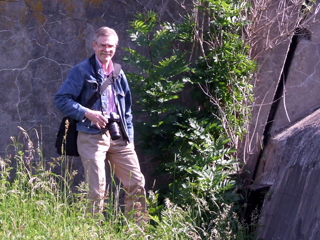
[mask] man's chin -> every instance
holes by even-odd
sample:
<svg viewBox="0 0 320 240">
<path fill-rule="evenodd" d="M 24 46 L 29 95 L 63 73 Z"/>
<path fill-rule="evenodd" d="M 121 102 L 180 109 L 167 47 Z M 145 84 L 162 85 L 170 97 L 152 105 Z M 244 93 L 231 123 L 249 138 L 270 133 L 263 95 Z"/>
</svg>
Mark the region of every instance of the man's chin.
<svg viewBox="0 0 320 240">
<path fill-rule="evenodd" d="M 111 57 L 110 56 L 104 57 L 106 56 L 102 57 L 99 59 L 101 63 L 108 63 L 111 59 Z"/>
</svg>

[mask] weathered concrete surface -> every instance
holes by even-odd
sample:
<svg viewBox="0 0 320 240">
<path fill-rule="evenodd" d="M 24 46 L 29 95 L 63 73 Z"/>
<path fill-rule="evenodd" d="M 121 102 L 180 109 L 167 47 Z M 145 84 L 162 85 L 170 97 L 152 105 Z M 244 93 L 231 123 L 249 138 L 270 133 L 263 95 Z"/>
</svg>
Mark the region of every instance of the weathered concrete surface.
<svg viewBox="0 0 320 240">
<path fill-rule="evenodd" d="M 239 157 L 246 164 L 245 168 L 247 179 L 250 180 L 253 176 L 263 143 L 264 137 L 264 133 L 277 89 L 279 84 L 294 31 L 296 25 L 299 20 L 299 10 L 301 6 L 301 2 L 294 2 L 289 0 L 283 1 L 276 1 L 271 0 L 267 1 L 256 1 L 257 6 L 254 6 L 257 15 L 253 16 L 255 24 L 251 26 L 251 32 L 252 36 L 251 43 L 252 50 L 251 55 L 256 61 L 258 67 L 256 76 L 253 80 L 254 90 L 254 102 L 252 112 L 250 128 L 242 147 L 241 151 L 239 151 Z M 280 23 L 285 19 L 285 24 Z"/>
<path fill-rule="evenodd" d="M 318 186 L 320 182 L 320 149 L 319 145 L 320 139 L 320 109 L 313 113 L 313 114 L 298 122 L 273 138 L 264 153 L 259 169 L 259 173 L 255 183 L 256 186 L 272 186 L 264 201 L 262 212 L 258 238 L 266 239 L 296 240 L 313 239 L 315 240 L 320 239 L 320 210 L 319 206 L 320 190 Z"/>
<path fill-rule="evenodd" d="M 286 81 L 283 94 L 280 101 L 279 107 L 273 121 L 274 121 L 271 131 L 271 136 L 275 136 L 284 129 L 301 119 L 310 114 L 315 110 L 320 107 L 320 78 L 319 80 L 320 72 L 320 45 L 311 41 L 303 40 L 298 43 Z"/>
<path fill-rule="evenodd" d="M 320 158 L 319 142 L 320 138 L 320 93 L 320 53 L 319 49 L 320 39 L 319 14 L 303 23 L 304 29 L 299 28 L 299 36 L 295 35 L 291 38 L 292 31 L 288 31 L 288 40 L 277 46 L 272 50 L 262 51 L 258 59 L 259 71 L 255 80 L 255 104 L 250 132 L 244 155 L 245 169 L 253 190 L 270 188 L 268 193 L 264 197 L 263 205 L 261 211 L 261 221 L 258 226 L 257 239 L 303 240 L 308 239 L 320 239 L 320 210 L 317 206 L 320 193 L 318 187 L 320 180 Z M 294 14 L 296 21 L 288 20 L 288 26 L 297 27 L 298 17 Z M 268 37 L 270 33 L 277 35 L 277 30 L 266 29 L 261 29 Z M 261 38 L 261 46 L 265 45 L 265 40 Z M 296 6 L 292 10 L 300 12 L 299 8 Z M 279 63 L 283 68 L 276 67 Z M 277 12 L 280 9 L 272 9 Z M 316 6 L 320 3 L 318 0 Z"/>
<path fill-rule="evenodd" d="M 178 23 L 181 18 L 180 13 L 184 14 L 184 9 L 174 1 L 166 0 L 157 0 L 153 1 L 143 0 L 139 1 L 111 0 L 107 1 L 99 0 L 18 0 L 16 1 L 0 1 L 0 127 L 0 156 L 3 157 L 14 149 L 10 137 L 18 137 L 20 132 L 17 126 L 22 126 L 36 141 L 36 135 L 34 129 L 38 131 L 43 152 L 45 158 L 57 157 L 54 146 L 55 137 L 62 115 L 55 107 L 53 103 L 54 95 L 62 84 L 72 66 L 93 54 L 91 36 L 96 28 L 106 25 L 113 28 L 117 31 L 120 41 L 114 61 L 122 63 L 124 70 L 129 69 L 121 60 L 126 53 L 120 48 L 125 47 L 135 47 L 130 40 L 126 30 L 130 27 L 129 21 L 133 21 L 136 13 L 145 10 L 154 10 L 159 13 L 160 19 Z M 147 178 L 147 188 L 151 187 L 153 183 L 152 170 L 153 166 L 140 155 L 142 170 Z M 77 168 L 81 168 L 81 164 L 76 158 Z"/>
</svg>

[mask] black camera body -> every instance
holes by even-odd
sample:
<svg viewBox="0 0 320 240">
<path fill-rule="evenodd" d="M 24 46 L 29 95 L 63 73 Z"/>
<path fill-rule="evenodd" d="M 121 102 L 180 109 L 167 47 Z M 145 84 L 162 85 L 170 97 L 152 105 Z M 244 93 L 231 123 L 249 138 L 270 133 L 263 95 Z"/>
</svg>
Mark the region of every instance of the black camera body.
<svg viewBox="0 0 320 240">
<path fill-rule="evenodd" d="M 116 113 L 114 112 L 110 112 L 110 119 L 109 117 L 107 127 L 108 129 L 112 140 L 116 140 L 120 138 L 121 136 L 121 131 L 119 125 L 120 120 L 120 116 Z"/>
</svg>

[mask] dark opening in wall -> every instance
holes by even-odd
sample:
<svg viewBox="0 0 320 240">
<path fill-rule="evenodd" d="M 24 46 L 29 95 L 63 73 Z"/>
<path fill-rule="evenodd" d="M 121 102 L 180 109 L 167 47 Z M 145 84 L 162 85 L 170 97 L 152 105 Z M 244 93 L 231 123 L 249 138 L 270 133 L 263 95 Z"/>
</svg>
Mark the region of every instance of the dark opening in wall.
<svg viewBox="0 0 320 240">
<path fill-rule="evenodd" d="M 302 40 L 311 40 L 311 33 L 308 29 L 304 28 L 297 28 L 295 31 L 295 33 L 293 37 L 296 38 L 297 42 L 301 41 Z"/>
<path fill-rule="evenodd" d="M 247 190 L 246 194 L 247 198 L 247 203 L 245 206 L 244 212 L 242 217 L 245 219 L 245 223 L 248 224 L 249 228 L 250 234 L 254 234 L 256 228 L 259 224 L 258 222 L 260 218 L 260 214 L 265 198 L 269 193 L 270 196 L 269 191 L 271 186 L 265 186 L 263 187 L 255 190 L 251 189 Z"/>
</svg>

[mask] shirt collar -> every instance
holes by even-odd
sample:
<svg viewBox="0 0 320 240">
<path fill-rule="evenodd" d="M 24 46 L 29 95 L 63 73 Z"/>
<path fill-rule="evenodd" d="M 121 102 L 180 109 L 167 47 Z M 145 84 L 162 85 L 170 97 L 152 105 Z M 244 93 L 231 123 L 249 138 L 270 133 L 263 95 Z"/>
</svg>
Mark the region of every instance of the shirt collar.
<svg viewBox="0 0 320 240">
<path fill-rule="evenodd" d="M 113 72 L 114 68 L 113 67 L 113 63 L 111 59 L 110 60 L 108 65 L 106 69 L 105 69 L 103 65 L 97 57 L 96 55 L 95 57 L 97 62 L 100 67 L 105 75 L 109 75 Z"/>
</svg>

